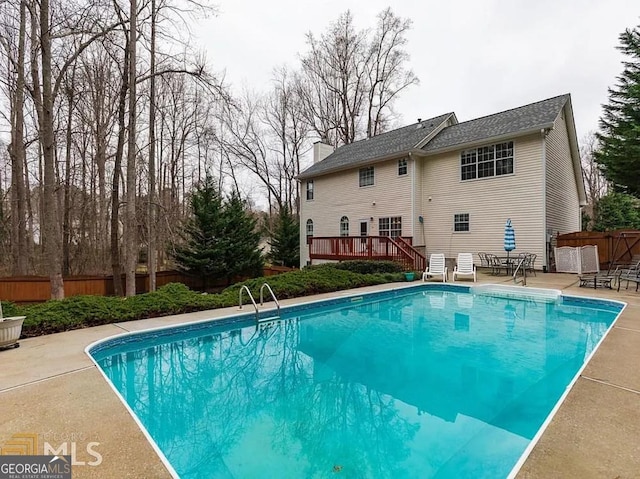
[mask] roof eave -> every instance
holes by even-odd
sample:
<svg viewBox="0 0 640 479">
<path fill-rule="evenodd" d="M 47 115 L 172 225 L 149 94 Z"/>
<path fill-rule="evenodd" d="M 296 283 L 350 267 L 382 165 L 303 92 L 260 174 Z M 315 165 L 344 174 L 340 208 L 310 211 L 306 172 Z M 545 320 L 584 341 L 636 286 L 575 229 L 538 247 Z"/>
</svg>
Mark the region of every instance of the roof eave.
<svg viewBox="0 0 640 479">
<path fill-rule="evenodd" d="M 348 165 L 344 165 L 316 173 L 309 174 L 305 174 L 305 172 L 300 173 L 296 178 L 302 180 L 328 175 L 342 171 L 346 171 L 367 166 L 373 164 L 409 156 L 409 154 L 416 155 L 424 154 L 423 150 L 412 148 L 413 149 L 403 150 L 390 154 L 375 158 L 368 159 L 362 162 Z"/>
<path fill-rule="evenodd" d="M 567 128 L 569 143 L 574 171 L 574 175 L 578 191 L 579 206 L 584 206 L 588 205 L 582 172 L 582 168 L 575 124 L 571 100 L 570 96 L 563 107 L 565 114 L 565 121 Z"/>
</svg>

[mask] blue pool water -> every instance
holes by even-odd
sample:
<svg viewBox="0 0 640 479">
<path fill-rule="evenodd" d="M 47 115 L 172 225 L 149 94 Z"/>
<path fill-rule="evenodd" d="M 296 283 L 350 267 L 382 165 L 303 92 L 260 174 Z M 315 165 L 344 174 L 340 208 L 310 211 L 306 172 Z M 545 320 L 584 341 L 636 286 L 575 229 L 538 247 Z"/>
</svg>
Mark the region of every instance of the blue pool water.
<svg viewBox="0 0 640 479">
<path fill-rule="evenodd" d="M 470 294 L 465 288 L 417 287 L 369 296 L 361 296 L 282 311 L 282 321 L 258 327 L 251 316 L 112 339 L 94 347 L 91 353 L 181 478 L 495 478 L 506 477 L 621 309 L 620 303 L 591 301 L 565 297 L 553 302 Z"/>
</svg>

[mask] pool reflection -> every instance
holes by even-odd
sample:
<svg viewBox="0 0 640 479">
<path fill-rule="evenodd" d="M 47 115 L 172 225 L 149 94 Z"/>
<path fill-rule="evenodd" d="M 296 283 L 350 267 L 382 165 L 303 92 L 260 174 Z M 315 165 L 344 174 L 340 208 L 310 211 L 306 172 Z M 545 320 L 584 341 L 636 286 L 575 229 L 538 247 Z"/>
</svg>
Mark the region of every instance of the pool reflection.
<svg viewBox="0 0 640 479">
<path fill-rule="evenodd" d="M 507 474 L 590 351 L 616 315 L 610 312 L 596 312 L 588 322 L 576 307 L 551 308 L 543 304 L 440 292 L 406 296 L 398 299 L 323 310 L 264 326 L 231 330 L 111 355 L 101 360 L 102 367 L 182 477 L 331 477 L 339 472 L 343 477 L 400 478 L 451 477 L 499 477 Z"/>
</svg>

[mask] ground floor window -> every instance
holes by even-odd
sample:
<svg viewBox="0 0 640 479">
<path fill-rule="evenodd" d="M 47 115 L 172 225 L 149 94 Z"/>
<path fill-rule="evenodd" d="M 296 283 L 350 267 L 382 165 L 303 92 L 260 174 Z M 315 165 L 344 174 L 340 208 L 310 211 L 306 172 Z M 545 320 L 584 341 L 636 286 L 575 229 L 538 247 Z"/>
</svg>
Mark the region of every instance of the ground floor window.
<svg viewBox="0 0 640 479">
<path fill-rule="evenodd" d="M 402 232 L 402 216 L 393 217 L 379 218 L 379 236 L 389 236 L 393 238 L 401 236 Z"/>
<path fill-rule="evenodd" d="M 306 233 L 307 243 L 310 243 L 310 240 L 313 236 L 313 231 L 314 227 L 312 219 L 308 219 L 306 223 Z"/>
<path fill-rule="evenodd" d="M 340 221 L 340 236 L 349 236 L 349 221 L 348 217 L 344 216 L 343 216 Z"/>
<path fill-rule="evenodd" d="M 454 214 L 454 232 L 466 232 L 470 231 L 470 222 L 468 213 L 462 213 L 458 214 Z"/>
</svg>

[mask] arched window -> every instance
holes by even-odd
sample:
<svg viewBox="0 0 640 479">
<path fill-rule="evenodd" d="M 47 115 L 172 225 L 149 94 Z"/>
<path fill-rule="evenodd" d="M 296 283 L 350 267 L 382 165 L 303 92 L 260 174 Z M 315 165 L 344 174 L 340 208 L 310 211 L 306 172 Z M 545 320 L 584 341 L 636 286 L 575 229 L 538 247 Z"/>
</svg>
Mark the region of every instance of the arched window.
<svg viewBox="0 0 640 479">
<path fill-rule="evenodd" d="M 349 221 L 348 217 L 344 216 L 340 219 L 340 236 L 349 236 Z"/>
<path fill-rule="evenodd" d="M 313 227 L 314 229 L 313 221 L 310 219 L 308 219 L 306 223 L 306 233 L 307 243 L 310 243 L 310 238 L 313 237 Z"/>
</svg>

